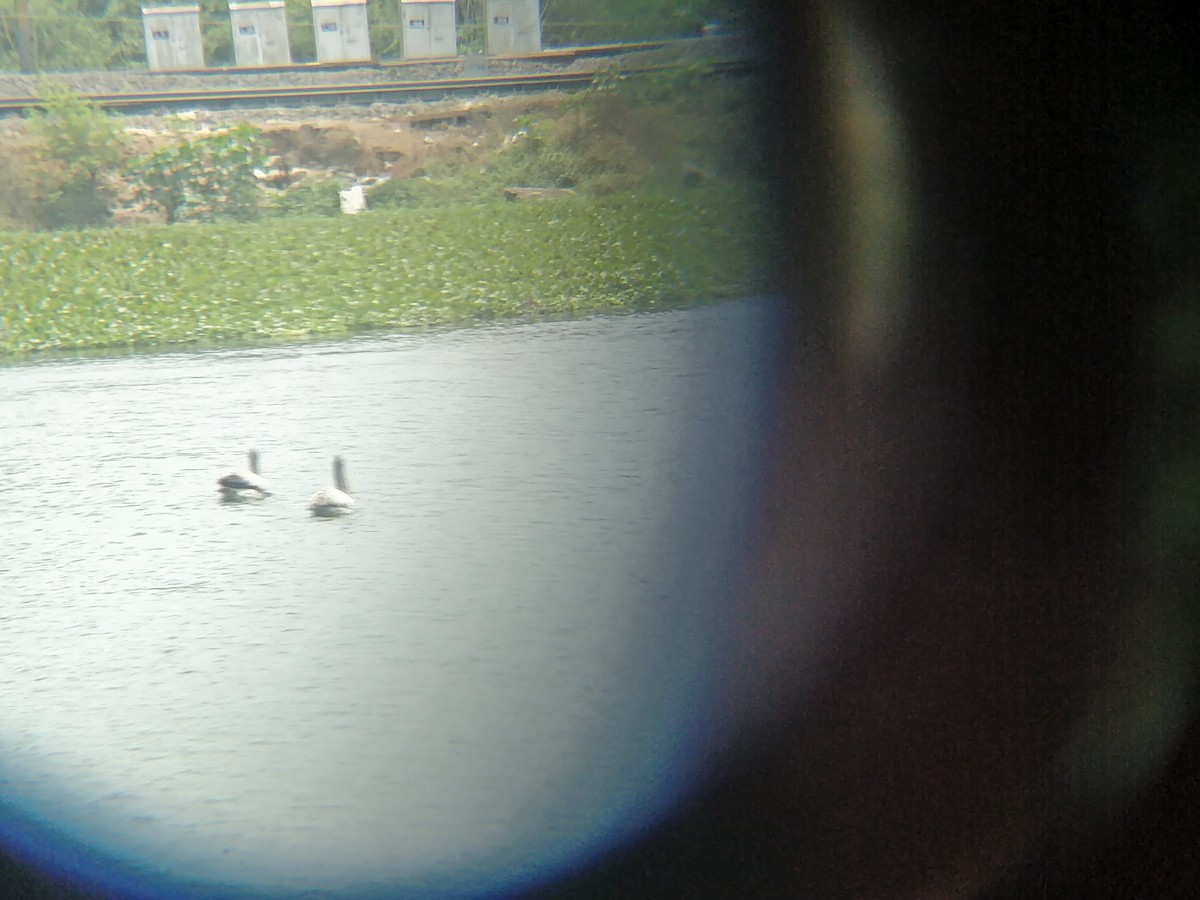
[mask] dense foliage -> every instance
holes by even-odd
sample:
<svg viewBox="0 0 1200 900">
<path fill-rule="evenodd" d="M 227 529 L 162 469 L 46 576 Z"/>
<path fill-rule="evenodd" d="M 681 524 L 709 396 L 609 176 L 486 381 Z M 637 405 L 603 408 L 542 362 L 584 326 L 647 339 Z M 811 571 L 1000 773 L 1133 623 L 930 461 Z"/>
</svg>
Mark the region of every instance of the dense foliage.
<svg viewBox="0 0 1200 900">
<path fill-rule="evenodd" d="M 468 156 L 451 157 L 429 168 L 423 177 L 390 181 L 370 191 L 373 206 L 441 206 L 458 203 L 477 203 L 495 196 L 506 185 L 570 188 L 592 196 L 646 189 L 675 190 L 698 180 L 752 184 L 760 152 L 752 103 L 745 84 L 714 77 L 708 64 L 697 63 L 651 73 L 625 74 L 616 69 L 599 72 L 590 87 L 567 97 L 552 113 L 518 116 L 504 145 L 489 156 L 484 166 Z"/>
<path fill-rule="evenodd" d="M 140 0 L 14 0 L 0 10 L 0 71 L 72 71 L 145 66 L 145 52 Z M 695 35 L 709 21 L 737 22 L 744 4 L 730 0 L 541 0 L 544 45 L 561 46 Z M 232 37 L 227 0 L 199 0 L 206 64 L 217 66 L 233 64 Z M 399 0 L 367 0 L 373 56 L 393 60 L 401 56 Z M 286 0 L 292 58 L 299 63 L 316 58 L 310 0 Z M 486 0 L 457 0 L 460 48 L 468 53 L 483 51 Z"/>
<path fill-rule="evenodd" d="M 55 92 L 31 120 L 32 153 L 0 156 L 0 168 L 24 165 L 27 184 L 59 184 L 62 190 L 28 206 L 13 204 L 1 178 L 0 233 L 0 354 L 238 340 L 294 339 L 310 335 L 631 308 L 747 295 L 763 289 L 760 262 L 765 256 L 755 192 L 752 131 L 745 125 L 746 86 L 699 63 L 647 75 L 605 71 L 587 89 L 568 97 L 509 107 L 464 153 L 445 154 L 418 177 L 392 179 L 371 193 L 368 212 L 352 217 L 338 214 L 337 178 L 308 179 L 287 190 L 266 187 L 263 165 L 272 150 L 262 132 L 247 124 L 202 129 L 181 117 L 137 156 L 126 145 L 118 122 L 79 96 Z M 167 223 L 101 228 L 118 187 L 125 212 L 141 201 Z M 504 202 L 502 186 L 572 186 L 575 195 L 533 202 Z"/>
<path fill-rule="evenodd" d="M 752 294 L 762 289 L 760 253 L 745 198 L 707 187 L 679 197 L 616 196 L 596 201 L 580 198 L 524 204 L 499 202 L 488 208 L 464 206 L 439 210 L 377 210 L 350 217 L 285 219 L 266 228 L 254 223 L 202 223 L 46 233 L 0 232 L 0 282 L 6 286 L 0 310 L 0 354 L 45 350 L 291 338 L 359 330 L 467 323 L 495 319 L 626 309 Z"/>
<path fill-rule="evenodd" d="M 145 62 L 145 52 L 139 0 L 13 0 L 0 14 L 0 70 L 47 71 L 122 68 Z"/>
<path fill-rule="evenodd" d="M 134 162 L 128 169 L 134 181 L 134 200 L 152 203 L 164 211 L 167 224 L 189 220 L 205 220 L 228 216 L 245 219 L 254 217 L 260 200 L 255 171 L 267 160 L 258 129 L 244 123 L 233 127 L 190 139 L 185 137 Z"/>
<path fill-rule="evenodd" d="M 493 202 L 509 186 L 569 188 L 591 196 L 639 190 L 673 190 L 698 181 L 751 184 L 758 151 L 746 83 L 716 76 L 703 61 L 649 73 L 626 74 L 617 69 L 600 71 L 589 88 L 509 117 L 466 151 L 431 160 L 416 177 L 391 179 L 370 191 L 372 207 L 439 207 Z M 348 184 L 316 175 L 285 190 L 270 190 L 259 180 L 271 155 L 289 152 L 285 145 L 275 150 L 259 130 L 245 124 L 197 132 L 192 123 L 173 118 L 166 142 L 133 158 L 119 120 L 67 90 L 50 86 L 42 109 L 32 114 L 30 131 L 37 142 L 29 153 L 0 152 L 0 227 L 45 229 L 102 225 L 113 210 L 156 210 L 169 223 L 192 220 L 338 214 L 337 190 Z M 331 163 L 353 169 L 356 163 Z"/>
<path fill-rule="evenodd" d="M 29 130 L 35 142 L 30 155 L 19 159 L 7 153 L 0 160 L 0 224 L 52 228 L 97 225 L 107 221 L 117 193 L 115 174 L 119 168 L 125 151 L 125 131 L 118 120 L 64 88 L 49 84 L 44 90 L 45 99 L 42 107 L 31 114 Z"/>
</svg>

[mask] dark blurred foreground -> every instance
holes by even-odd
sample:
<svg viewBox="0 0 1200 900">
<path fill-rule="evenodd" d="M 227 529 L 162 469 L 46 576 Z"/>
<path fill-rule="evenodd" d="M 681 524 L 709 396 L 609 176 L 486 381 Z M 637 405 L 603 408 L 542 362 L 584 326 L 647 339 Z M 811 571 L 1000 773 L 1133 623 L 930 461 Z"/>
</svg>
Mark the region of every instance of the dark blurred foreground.
<svg viewBox="0 0 1200 900">
<path fill-rule="evenodd" d="M 774 473 L 744 591 L 738 660 L 757 689 L 730 695 L 743 704 L 768 699 L 770 724 L 747 737 L 705 794 L 654 837 L 546 897 L 1190 897 L 1198 894 L 1197 727 L 1195 718 L 1197 507 L 1194 352 L 1200 296 L 1197 98 L 1191 23 L 1156 6 L 1090 14 L 1054 7 L 869 2 L 847 5 L 841 22 L 830 4 L 815 4 L 769 31 L 774 81 L 764 108 L 780 180 L 780 219 L 796 256 L 779 262 L 795 314 Z M 861 340 L 873 301 L 857 271 L 880 260 L 858 246 L 878 179 L 865 188 L 852 151 L 865 132 L 846 125 L 847 76 L 837 41 L 847 36 L 874 63 L 896 106 L 911 189 L 909 244 L 891 273 L 898 313 L 875 344 Z M 814 596 L 835 610 L 830 640 L 805 635 L 801 623 Z"/>
</svg>

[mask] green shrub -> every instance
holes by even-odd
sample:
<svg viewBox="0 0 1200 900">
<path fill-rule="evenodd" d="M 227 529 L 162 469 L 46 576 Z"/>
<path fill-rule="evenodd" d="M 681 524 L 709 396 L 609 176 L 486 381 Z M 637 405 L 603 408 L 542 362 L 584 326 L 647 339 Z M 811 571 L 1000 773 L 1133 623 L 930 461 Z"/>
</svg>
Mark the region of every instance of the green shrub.
<svg viewBox="0 0 1200 900">
<path fill-rule="evenodd" d="M 307 217 L 335 216 L 340 214 L 339 184 L 331 180 L 324 180 L 303 183 L 270 197 L 264 210 L 265 214 L 281 217 Z"/>
<path fill-rule="evenodd" d="M 445 207 L 463 203 L 475 204 L 495 201 L 509 186 L 571 188 L 584 195 L 605 196 L 638 190 L 675 190 L 701 181 L 753 185 L 756 125 L 751 112 L 755 107 L 746 82 L 714 77 L 711 64 L 701 62 L 649 73 L 627 74 L 615 68 L 597 74 L 590 87 L 561 101 L 559 106 L 513 116 L 486 146 L 429 164 L 417 177 L 393 180 L 369 191 L 369 203 L 376 208 Z"/>
<path fill-rule="evenodd" d="M 43 104 L 29 115 L 30 131 L 38 141 L 30 166 L 22 174 L 29 193 L 20 200 L 26 207 L 22 217 L 35 226 L 47 228 L 76 227 L 103 224 L 109 217 L 116 192 L 114 178 L 125 152 L 125 134 L 116 119 L 65 86 L 51 83 L 42 86 Z"/>
<path fill-rule="evenodd" d="M 168 223 L 226 217 L 245 220 L 257 215 L 261 197 L 254 170 L 263 166 L 267 158 L 259 129 L 244 123 L 203 137 L 182 140 L 136 160 L 127 169 L 134 182 L 135 200 L 154 204 L 164 212 Z"/>
</svg>

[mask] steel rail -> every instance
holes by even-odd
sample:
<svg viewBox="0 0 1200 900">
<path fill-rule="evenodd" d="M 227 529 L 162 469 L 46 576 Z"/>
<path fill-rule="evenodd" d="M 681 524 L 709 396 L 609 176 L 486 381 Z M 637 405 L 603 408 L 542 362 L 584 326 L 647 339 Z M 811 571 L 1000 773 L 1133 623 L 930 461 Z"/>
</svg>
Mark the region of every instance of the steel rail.
<svg viewBox="0 0 1200 900">
<path fill-rule="evenodd" d="M 584 88 L 592 83 L 596 71 L 568 73 L 517 74 L 416 81 L 396 81 L 323 85 L 291 85 L 264 87 L 204 89 L 111 94 L 86 94 L 85 98 L 101 107 L 113 111 L 130 112 L 151 110 L 236 108 L 249 106 L 324 105 L 341 102 L 355 103 L 394 102 L 435 99 L 454 95 Z M 42 106 L 45 100 L 35 97 L 0 99 L 0 115 L 17 113 Z M 715 63 L 713 70 L 724 73 L 743 71 L 750 64 L 740 60 Z M 621 69 L 622 74 L 642 74 L 671 69 L 673 64 Z"/>
</svg>

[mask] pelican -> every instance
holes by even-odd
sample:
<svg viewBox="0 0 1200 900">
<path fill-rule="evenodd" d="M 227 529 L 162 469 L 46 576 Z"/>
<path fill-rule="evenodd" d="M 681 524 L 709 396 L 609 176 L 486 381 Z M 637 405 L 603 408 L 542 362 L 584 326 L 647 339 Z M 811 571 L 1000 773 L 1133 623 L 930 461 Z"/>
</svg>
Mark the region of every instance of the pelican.
<svg viewBox="0 0 1200 900">
<path fill-rule="evenodd" d="M 259 499 L 269 495 L 269 482 L 258 473 L 259 456 L 257 450 L 251 449 L 248 454 L 248 471 L 236 470 L 217 478 L 218 490 L 225 501 L 237 501 L 245 499 Z"/>
<path fill-rule="evenodd" d="M 323 489 L 314 494 L 309 503 L 308 508 L 312 515 L 320 517 L 335 517 L 349 514 L 353 510 L 355 502 L 353 497 L 349 494 L 346 482 L 343 461 L 340 456 L 334 456 L 333 464 L 334 487 Z"/>
</svg>

